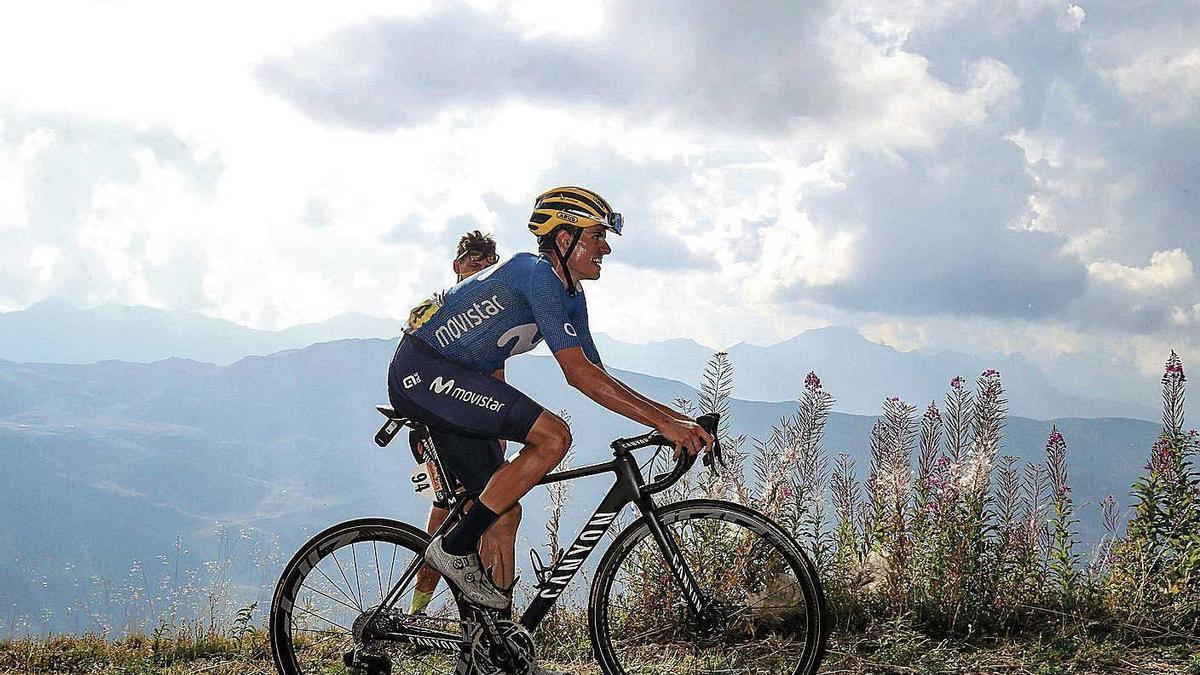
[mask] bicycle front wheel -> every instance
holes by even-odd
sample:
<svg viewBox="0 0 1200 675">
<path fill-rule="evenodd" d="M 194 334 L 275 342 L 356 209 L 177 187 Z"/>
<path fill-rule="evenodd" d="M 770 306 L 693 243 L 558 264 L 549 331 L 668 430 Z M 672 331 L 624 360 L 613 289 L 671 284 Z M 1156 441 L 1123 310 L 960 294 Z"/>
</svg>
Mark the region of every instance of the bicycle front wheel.
<svg viewBox="0 0 1200 675">
<path fill-rule="evenodd" d="M 617 536 L 598 566 L 589 604 L 589 629 L 601 668 L 609 675 L 707 672 L 712 673 L 785 673 L 800 675 L 815 674 L 825 651 L 828 629 L 824 614 L 824 599 L 816 571 L 799 545 L 784 530 L 763 515 L 741 505 L 713 500 L 688 500 L 663 507 L 657 514 L 667 535 L 673 537 L 698 585 L 705 609 L 698 615 L 691 611 L 644 517 Z"/>
<path fill-rule="evenodd" d="M 377 659 L 387 659 L 393 672 L 446 674 L 455 670 L 457 653 L 390 643 L 363 644 L 363 627 L 370 611 L 379 606 L 410 563 L 423 555 L 429 536 L 409 524 L 385 519 L 373 518 L 351 521 L 334 526 L 312 538 L 294 556 L 282 574 L 273 596 L 268 631 L 276 667 L 282 675 L 311 675 L 317 673 L 343 672 L 343 658 L 346 653 L 364 646 Z M 456 599 L 443 583 L 423 616 L 414 617 L 405 613 L 412 593 L 411 583 L 394 605 L 376 617 L 386 625 L 417 625 L 441 633 L 461 635 L 462 626 Z"/>
</svg>

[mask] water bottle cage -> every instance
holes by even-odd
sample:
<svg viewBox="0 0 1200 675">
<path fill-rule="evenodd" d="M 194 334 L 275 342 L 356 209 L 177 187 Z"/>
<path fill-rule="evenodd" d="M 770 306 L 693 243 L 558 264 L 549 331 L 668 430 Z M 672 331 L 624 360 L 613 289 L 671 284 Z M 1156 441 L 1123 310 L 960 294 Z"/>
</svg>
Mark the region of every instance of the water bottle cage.
<svg viewBox="0 0 1200 675">
<path fill-rule="evenodd" d="M 531 567 L 537 580 L 539 588 L 545 585 L 545 583 L 550 574 L 551 568 L 544 564 L 536 549 L 530 549 L 530 555 Z"/>
</svg>

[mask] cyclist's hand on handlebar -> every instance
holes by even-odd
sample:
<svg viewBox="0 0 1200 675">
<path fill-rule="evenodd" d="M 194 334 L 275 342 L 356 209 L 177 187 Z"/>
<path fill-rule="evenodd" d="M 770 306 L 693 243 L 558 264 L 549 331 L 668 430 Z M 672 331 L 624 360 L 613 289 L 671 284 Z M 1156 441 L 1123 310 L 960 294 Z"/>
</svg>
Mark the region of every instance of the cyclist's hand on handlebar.
<svg viewBox="0 0 1200 675">
<path fill-rule="evenodd" d="M 714 440 L 711 434 L 694 421 L 687 419 L 682 420 L 670 420 L 661 425 L 658 430 L 661 435 L 674 444 L 674 457 L 678 459 L 685 448 L 690 455 L 695 456 L 703 446 L 711 446 Z"/>
</svg>

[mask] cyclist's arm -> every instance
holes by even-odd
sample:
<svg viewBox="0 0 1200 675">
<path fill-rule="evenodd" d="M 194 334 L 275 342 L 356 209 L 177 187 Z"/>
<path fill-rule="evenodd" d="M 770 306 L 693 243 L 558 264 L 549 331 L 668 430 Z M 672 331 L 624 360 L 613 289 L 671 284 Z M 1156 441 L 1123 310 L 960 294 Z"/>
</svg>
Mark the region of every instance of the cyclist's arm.
<svg viewBox="0 0 1200 675">
<path fill-rule="evenodd" d="M 675 420 L 673 416 L 665 414 L 660 408 L 644 397 L 635 393 L 610 376 L 605 370 L 589 361 L 583 350 L 579 346 L 556 351 L 554 355 L 562 370 L 568 383 L 599 404 L 615 412 L 647 426 L 658 428 Z"/>
<path fill-rule="evenodd" d="M 590 361 L 580 347 L 571 347 L 554 352 L 568 382 L 597 403 L 617 413 L 656 429 L 674 445 L 675 455 L 678 459 L 685 446 L 689 454 L 696 455 L 703 446 L 713 443 L 713 437 L 691 419 L 678 419 L 666 413 L 657 405 L 613 379 L 605 370 Z"/>
<path fill-rule="evenodd" d="M 604 368 L 605 373 L 609 375 L 615 382 L 626 390 L 631 395 L 640 398 L 646 403 L 658 409 L 661 413 L 678 421 L 693 421 L 692 418 L 665 405 L 651 399 L 647 398 L 622 381 L 613 376 Z M 599 366 L 603 369 L 603 365 Z"/>
</svg>

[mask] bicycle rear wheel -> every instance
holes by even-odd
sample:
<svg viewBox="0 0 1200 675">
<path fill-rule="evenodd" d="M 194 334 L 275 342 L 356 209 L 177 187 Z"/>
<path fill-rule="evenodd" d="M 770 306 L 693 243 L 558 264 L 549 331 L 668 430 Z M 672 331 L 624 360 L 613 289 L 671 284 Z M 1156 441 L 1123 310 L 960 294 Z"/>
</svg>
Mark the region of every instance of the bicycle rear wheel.
<svg viewBox="0 0 1200 675">
<path fill-rule="evenodd" d="M 315 673 L 342 672 L 342 655 L 361 646 L 361 628 L 369 611 L 378 606 L 416 556 L 422 556 L 429 537 L 421 530 L 402 522 L 384 519 L 360 519 L 336 525 L 315 536 L 300 549 L 285 568 L 274 592 L 269 621 L 269 637 L 277 670 L 284 675 L 311 675 Z M 456 600 L 443 583 L 422 618 L 406 615 L 412 589 L 407 589 L 391 610 L 377 617 L 385 624 L 419 625 L 434 630 L 461 634 L 460 616 Z M 457 654 L 399 644 L 377 642 L 366 645 L 371 652 L 390 661 L 392 672 L 444 674 L 454 672 Z"/>
<path fill-rule="evenodd" d="M 815 569 L 799 545 L 776 524 L 755 511 L 733 503 L 711 500 L 691 500 L 668 505 L 657 512 L 666 532 L 675 539 L 699 587 L 706 610 L 696 617 L 690 610 L 644 518 L 635 522 L 617 537 L 598 566 L 589 604 L 589 630 L 601 668 L 610 675 L 694 672 L 815 674 L 825 651 L 828 629 L 824 614 L 824 598 Z"/>
</svg>

